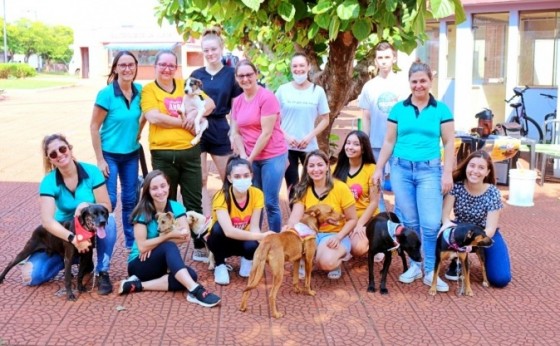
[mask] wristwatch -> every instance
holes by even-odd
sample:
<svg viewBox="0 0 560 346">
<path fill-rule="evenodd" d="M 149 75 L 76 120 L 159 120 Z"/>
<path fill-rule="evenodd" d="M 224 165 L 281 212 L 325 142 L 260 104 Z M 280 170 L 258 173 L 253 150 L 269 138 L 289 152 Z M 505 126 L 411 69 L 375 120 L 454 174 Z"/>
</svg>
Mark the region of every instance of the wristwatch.
<svg viewBox="0 0 560 346">
<path fill-rule="evenodd" d="M 71 233 L 69 234 L 67 239 L 69 243 L 72 243 L 75 237 L 75 234 Z"/>
</svg>

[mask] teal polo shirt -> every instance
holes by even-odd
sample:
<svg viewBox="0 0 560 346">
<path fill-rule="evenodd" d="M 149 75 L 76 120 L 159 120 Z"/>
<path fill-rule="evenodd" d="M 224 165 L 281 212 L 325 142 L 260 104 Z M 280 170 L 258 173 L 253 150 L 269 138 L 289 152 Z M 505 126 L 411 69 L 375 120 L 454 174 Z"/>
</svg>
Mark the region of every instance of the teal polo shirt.
<svg viewBox="0 0 560 346">
<path fill-rule="evenodd" d="M 140 117 L 142 113 L 140 105 L 140 98 L 142 86 L 133 82 L 132 89 L 133 94 L 131 102 L 129 103 L 119 86 L 116 80 L 98 92 L 95 105 L 107 111 L 107 115 L 100 128 L 101 146 L 103 151 L 116 154 L 128 154 L 138 150 L 139 146 L 138 137 Z"/>
<path fill-rule="evenodd" d="M 441 124 L 453 121 L 453 115 L 447 106 L 443 103 L 438 101 L 430 94 L 428 105 L 420 112 L 416 106 L 411 103 L 411 95 L 405 100 L 397 103 L 392 109 L 387 120 L 395 124 L 397 128 L 396 140 L 393 151 L 393 157 L 400 158 L 414 162 L 427 161 L 441 157 Z"/>
<path fill-rule="evenodd" d="M 94 190 L 105 184 L 105 178 L 97 166 L 91 164 L 80 162 L 75 162 L 77 167 L 78 177 L 78 183 L 75 191 L 73 192 L 68 189 L 64 183 L 63 178 L 58 169 L 52 171 L 45 176 L 40 184 L 39 189 L 40 196 L 46 196 L 53 197 L 56 205 L 55 219 L 59 222 L 69 221 L 73 219 L 76 208 L 82 202 L 92 203 L 96 202 L 94 194 Z"/>
<path fill-rule="evenodd" d="M 145 225 L 147 229 L 147 239 L 151 239 L 156 237 L 159 235 L 158 228 L 157 220 L 155 214 L 154 214 L 149 222 L 146 222 L 146 219 L 144 215 L 140 215 L 134 219 L 133 223 L 140 223 Z M 171 211 L 173 214 L 175 219 L 186 215 L 186 211 L 185 207 L 181 204 L 175 201 L 169 200 L 165 208 L 165 212 Z M 140 253 L 136 240 L 133 244 L 131 251 L 128 258 L 128 263 L 135 259 L 140 255 Z"/>
</svg>

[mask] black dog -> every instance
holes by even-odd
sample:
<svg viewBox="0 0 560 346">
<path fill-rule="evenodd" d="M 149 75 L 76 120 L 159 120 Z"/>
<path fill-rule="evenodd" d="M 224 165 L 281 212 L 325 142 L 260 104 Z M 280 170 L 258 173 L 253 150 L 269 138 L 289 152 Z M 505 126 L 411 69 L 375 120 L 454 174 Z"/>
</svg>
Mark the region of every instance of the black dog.
<svg viewBox="0 0 560 346">
<path fill-rule="evenodd" d="M 447 259 L 456 254 L 460 261 L 465 283 L 465 289 L 464 294 L 468 296 L 474 296 L 470 284 L 470 272 L 469 267 L 468 254 L 471 250 L 471 248 L 475 250 L 479 258 L 482 268 L 483 286 L 488 287 L 488 281 L 485 268 L 485 260 L 484 253 L 482 248 L 492 246 L 493 240 L 487 236 L 483 228 L 473 224 L 463 223 L 447 229 L 440 232 L 437 239 L 435 268 L 432 281 L 432 285 L 429 291 L 430 296 L 436 294 L 437 279 L 442 261 Z"/>
<path fill-rule="evenodd" d="M 72 280 L 71 267 L 75 256 L 79 256 L 79 267 L 77 289 L 81 292 L 85 291 L 83 280 L 85 274 L 93 271 L 94 267 L 92 258 L 93 254 L 93 245 L 90 244 L 88 251 L 80 254 L 72 243 L 63 240 L 53 235 L 40 225 L 34 231 L 22 250 L 8 265 L 4 271 L 0 275 L 0 283 L 2 283 L 7 273 L 17 264 L 35 252 L 40 251 L 45 251 L 48 255 L 57 254 L 62 255 L 64 259 L 65 271 L 65 286 L 68 300 L 74 301 L 77 299 L 72 291 L 71 278 Z M 92 204 L 82 210 L 79 217 L 69 222 L 64 222 L 63 226 L 76 235 L 78 241 L 89 241 L 88 238 L 96 239 L 95 238 L 97 232 L 102 239 L 105 233 L 105 226 L 107 222 L 109 213 L 107 209 L 101 205 Z M 79 225 L 74 224 L 78 221 Z"/>
<path fill-rule="evenodd" d="M 369 241 L 368 259 L 369 281 L 367 292 L 376 292 L 373 272 L 374 268 L 374 255 L 380 252 L 386 254 L 381 272 L 381 277 L 380 290 L 381 294 L 388 294 L 386 283 L 387 274 L 392 260 L 392 251 L 396 250 L 401 258 L 403 265 L 403 273 L 408 270 L 405 252 L 415 261 L 420 262 L 422 259 L 420 252 L 421 242 L 416 232 L 401 225 L 398 218 L 394 213 L 388 212 L 384 212 L 376 215 L 366 226 L 366 234 Z"/>
</svg>

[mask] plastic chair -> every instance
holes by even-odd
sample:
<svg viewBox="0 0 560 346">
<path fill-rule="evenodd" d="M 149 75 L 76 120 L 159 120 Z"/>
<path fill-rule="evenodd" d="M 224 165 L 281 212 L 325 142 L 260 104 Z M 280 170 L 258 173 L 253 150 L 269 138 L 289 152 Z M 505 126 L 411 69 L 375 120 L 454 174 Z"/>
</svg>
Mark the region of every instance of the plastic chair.
<svg viewBox="0 0 560 346">
<path fill-rule="evenodd" d="M 540 185 L 543 185 L 545 180 L 546 168 L 547 161 L 549 158 L 560 159 L 560 120 L 556 119 L 545 121 L 545 128 L 549 127 L 551 130 L 551 144 L 537 144 L 535 149 L 536 153 L 541 154 L 541 178 Z"/>
</svg>

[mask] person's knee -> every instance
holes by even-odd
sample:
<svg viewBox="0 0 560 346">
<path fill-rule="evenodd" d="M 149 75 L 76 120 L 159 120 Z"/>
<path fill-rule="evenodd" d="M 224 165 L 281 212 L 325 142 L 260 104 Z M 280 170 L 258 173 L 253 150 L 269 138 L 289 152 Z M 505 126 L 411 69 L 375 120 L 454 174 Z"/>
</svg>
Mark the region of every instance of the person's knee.
<svg viewBox="0 0 560 346">
<path fill-rule="evenodd" d="M 351 249 L 351 253 L 353 257 L 360 257 L 364 255 L 368 252 L 369 246 L 370 245 L 365 242 L 353 242 L 352 245 Z"/>
<path fill-rule="evenodd" d="M 497 275 L 488 278 L 489 282 L 492 287 L 500 288 L 504 288 L 505 287 L 510 283 L 512 278 L 510 273 L 502 273 L 501 275 Z"/>
</svg>

